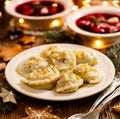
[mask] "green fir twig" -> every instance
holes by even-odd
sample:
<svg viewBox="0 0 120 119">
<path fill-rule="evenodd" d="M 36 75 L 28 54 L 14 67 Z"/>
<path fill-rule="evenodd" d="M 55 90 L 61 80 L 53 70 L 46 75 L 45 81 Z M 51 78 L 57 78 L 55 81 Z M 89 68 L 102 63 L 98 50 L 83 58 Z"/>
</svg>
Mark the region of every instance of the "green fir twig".
<svg viewBox="0 0 120 119">
<path fill-rule="evenodd" d="M 50 43 L 55 42 L 66 43 L 64 42 L 69 43 L 76 43 L 76 40 L 74 39 L 74 35 L 73 35 L 69 33 L 65 31 L 67 30 L 65 30 L 60 27 L 57 27 L 44 33 L 44 37 L 45 37 L 49 40 L 46 42 Z"/>
<path fill-rule="evenodd" d="M 120 72 L 120 44 L 118 44 L 113 46 L 107 51 L 107 55 L 111 60 L 115 66 L 117 72 Z"/>
</svg>

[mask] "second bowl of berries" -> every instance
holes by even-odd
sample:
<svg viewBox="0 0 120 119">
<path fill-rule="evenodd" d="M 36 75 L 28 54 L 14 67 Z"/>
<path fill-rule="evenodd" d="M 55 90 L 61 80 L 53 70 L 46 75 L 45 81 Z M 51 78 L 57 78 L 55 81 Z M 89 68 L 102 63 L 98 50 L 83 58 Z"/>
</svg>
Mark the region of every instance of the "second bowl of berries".
<svg viewBox="0 0 120 119">
<path fill-rule="evenodd" d="M 88 41 L 92 42 L 97 39 L 99 40 L 103 40 L 104 44 L 105 43 L 107 44 L 103 47 L 107 47 L 114 43 L 116 43 L 120 41 L 120 9 L 118 7 L 106 6 L 108 7 L 100 6 L 93 6 L 89 8 L 83 8 L 76 11 L 68 16 L 67 20 L 67 24 L 70 29 L 71 30 L 75 33 L 78 34 L 87 41 L 90 40 Z"/>
</svg>

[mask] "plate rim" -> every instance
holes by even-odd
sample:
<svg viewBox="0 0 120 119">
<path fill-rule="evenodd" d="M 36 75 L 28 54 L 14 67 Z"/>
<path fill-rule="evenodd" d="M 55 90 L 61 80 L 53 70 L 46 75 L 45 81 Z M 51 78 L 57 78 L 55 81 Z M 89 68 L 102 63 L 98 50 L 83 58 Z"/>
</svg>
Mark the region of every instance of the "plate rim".
<svg viewBox="0 0 120 119">
<path fill-rule="evenodd" d="M 100 92 L 106 88 L 110 85 L 115 75 L 115 69 L 114 65 L 110 59 L 105 55 L 99 51 L 96 50 L 92 48 L 85 46 L 76 44 L 64 43 L 53 43 L 51 44 L 47 44 L 33 47 L 26 50 L 18 54 L 9 61 L 6 67 L 5 72 L 5 76 L 7 81 L 11 87 L 22 94 L 33 98 L 38 99 L 53 101 L 66 101 L 80 99 L 88 97 L 96 94 Z M 68 98 L 62 98 L 60 99 L 56 97 L 55 99 L 55 97 L 53 98 L 39 97 L 40 96 L 31 95 L 29 91 L 29 94 L 28 91 L 24 92 L 22 92 L 23 90 L 22 91 L 17 88 L 16 87 L 14 84 L 11 84 L 11 79 L 9 77 L 8 73 L 7 73 L 9 70 L 11 63 L 13 63 L 16 58 L 19 57 L 24 54 L 33 50 L 38 49 L 36 48 L 40 49 L 39 48 L 41 49 L 45 47 L 51 46 L 52 45 L 64 46 L 62 45 L 67 46 L 65 45 L 70 46 L 72 46 L 80 48 L 85 48 L 86 50 L 86 48 L 94 51 L 106 58 L 108 62 L 109 62 L 112 68 L 113 73 L 111 77 L 112 77 L 108 84 L 104 86 L 105 87 L 101 89 L 96 91 L 97 92 L 87 94 L 87 95 L 81 97 L 77 96 L 79 97 L 74 97 L 74 96 L 69 99 Z M 56 94 L 55 96 L 60 95 L 63 97 L 64 97 L 64 95 L 66 96 L 70 94 L 73 94 L 71 93 L 67 94 Z M 28 88 L 31 89 L 33 91 L 39 91 L 37 90 L 32 88 Z M 41 91 L 45 91 L 47 90 L 43 90 Z M 78 92 L 76 91 L 72 93 Z M 40 89 L 39 92 L 41 92 Z M 25 59 L 27 58 L 22 58 Z"/>
</svg>

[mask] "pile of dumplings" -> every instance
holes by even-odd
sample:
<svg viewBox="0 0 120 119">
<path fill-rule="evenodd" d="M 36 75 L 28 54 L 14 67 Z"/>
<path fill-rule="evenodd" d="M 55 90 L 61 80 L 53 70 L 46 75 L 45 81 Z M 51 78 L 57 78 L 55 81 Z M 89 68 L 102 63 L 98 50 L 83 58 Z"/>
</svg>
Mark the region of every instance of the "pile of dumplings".
<svg viewBox="0 0 120 119">
<path fill-rule="evenodd" d="M 57 93 L 67 93 L 75 91 L 79 89 L 84 83 L 95 84 L 100 82 L 104 77 L 102 73 L 98 69 L 94 67 L 97 63 L 98 65 L 98 59 L 95 53 L 89 51 L 84 49 L 64 49 L 58 46 L 49 46 L 41 52 L 39 56 L 32 56 L 22 61 L 18 64 L 16 68 L 16 72 L 25 78 L 21 79 L 21 82 L 33 88 L 38 89 L 44 89 L 51 90 L 54 88 Z"/>
</svg>

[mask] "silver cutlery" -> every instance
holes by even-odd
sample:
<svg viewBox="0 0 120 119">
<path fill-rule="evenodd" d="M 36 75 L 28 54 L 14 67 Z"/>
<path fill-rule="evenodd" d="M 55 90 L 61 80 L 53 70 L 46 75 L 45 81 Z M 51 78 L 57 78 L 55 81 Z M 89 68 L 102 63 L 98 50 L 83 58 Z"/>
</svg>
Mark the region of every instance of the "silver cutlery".
<svg viewBox="0 0 120 119">
<path fill-rule="evenodd" d="M 98 119 L 99 117 L 100 112 L 103 106 L 108 102 L 116 97 L 120 95 L 120 85 L 114 92 L 109 95 L 106 99 L 102 101 L 98 107 L 92 112 L 88 113 L 88 114 L 81 118 L 73 118 L 76 119 Z"/>
<path fill-rule="evenodd" d="M 85 116 L 90 114 L 90 113 L 94 111 L 101 102 L 102 101 L 109 95 L 119 86 L 120 86 L 120 78 L 115 77 L 110 86 L 105 89 L 94 103 L 90 109 L 87 113 L 81 113 L 75 114 L 69 117 L 68 119 L 81 119 L 85 117 Z M 96 112 L 98 111 L 94 112 L 94 113 L 98 113 Z"/>
</svg>

